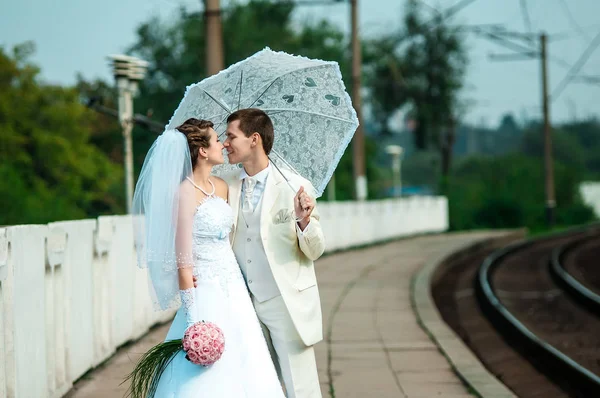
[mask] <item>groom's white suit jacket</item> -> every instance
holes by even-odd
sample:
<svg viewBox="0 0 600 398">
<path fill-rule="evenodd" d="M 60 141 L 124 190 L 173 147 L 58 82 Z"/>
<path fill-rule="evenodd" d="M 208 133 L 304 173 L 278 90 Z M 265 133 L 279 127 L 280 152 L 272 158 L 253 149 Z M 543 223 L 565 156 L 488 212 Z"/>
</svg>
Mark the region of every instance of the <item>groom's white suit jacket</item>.
<svg viewBox="0 0 600 398">
<path fill-rule="evenodd" d="M 319 258 L 324 253 L 324 239 L 316 207 L 312 212 L 310 223 L 303 233 L 298 232 L 296 228 L 294 205 L 295 192 L 287 183 L 278 170 L 272 169 L 267 179 L 262 201 L 260 220 L 260 233 L 265 253 L 278 288 L 296 328 L 305 345 L 310 346 L 322 340 L 323 334 L 320 300 L 313 261 Z M 229 188 L 229 202 L 233 210 L 234 227 L 231 237 L 232 244 L 234 244 L 241 196 L 242 181 L 237 173 L 226 177 Z M 310 194 L 315 190 L 307 180 L 293 173 L 285 173 L 294 188 L 304 187 L 306 192 Z"/>
</svg>

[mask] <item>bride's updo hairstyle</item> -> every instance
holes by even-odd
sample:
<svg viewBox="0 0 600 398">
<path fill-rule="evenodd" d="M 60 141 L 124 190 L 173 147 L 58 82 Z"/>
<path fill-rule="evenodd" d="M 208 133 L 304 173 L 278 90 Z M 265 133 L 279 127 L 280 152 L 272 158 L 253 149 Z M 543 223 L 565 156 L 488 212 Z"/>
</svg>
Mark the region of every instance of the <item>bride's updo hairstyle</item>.
<svg viewBox="0 0 600 398">
<path fill-rule="evenodd" d="M 192 168 L 196 167 L 198 156 L 199 148 L 209 148 L 211 135 L 209 129 L 214 126 L 213 122 L 206 120 L 191 118 L 189 118 L 181 125 L 175 128 L 186 136 L 189 148 L 191 158 Z"/>
</svg>

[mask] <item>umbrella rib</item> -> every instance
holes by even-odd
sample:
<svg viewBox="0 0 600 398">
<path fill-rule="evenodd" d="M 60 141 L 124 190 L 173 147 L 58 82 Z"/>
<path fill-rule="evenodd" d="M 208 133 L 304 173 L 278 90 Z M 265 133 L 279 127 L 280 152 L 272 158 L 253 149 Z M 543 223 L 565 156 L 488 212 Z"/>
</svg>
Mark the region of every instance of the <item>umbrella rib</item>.
<svg viewBox="0 0 600 398">
<path fill-rule="evenodd" d="M 243 69 L 240 74 L 239 90 L 238 101 L 238 105 L 237 110 L 241 109 L 240 108 L 241 102 L 242 89 L 243 77 Z"/>
<path fill-rule="evenodd" d="M 273 79 L 258 98 L 256 98 L 252 104 L 247 107 L 250 107 L 264 95 L 268 90 L 276 81 L 289 74 L 294 73 L 300 71 L 305 71 L 311 69 L 324 68 L 336 63 L 329 61 L 323 61 L 323 64 L 315 65 L 308 65 L 300 68 L 285 72 Z M 253 93 L 244 99 L 252 98 Z M 339 78 L 343 83 L 341 76 L 341 71 Z"/>
<path fill-rule="evenodd" d="M 218 118 L 219 118 L 223 115 L 227 115 L 228 117 L 229 113 L 218 113 L 220 114 L 216 114 L 206 118 L 205 120 L 213 121 L 213 119 Z"/>
<path fill-rule="evenodd" d="M 231 110 L 229 109 L 223 104 L 218 100 L 212 96 L 209 92 L 204 89 L 203 88 L 203 92 L 216 103 L 227 112 L 231 114 Z"/>
<path fill-rule="evenodd" d="M 300 175 L 300 174 L 286 159 L 275 150 L 272 150 L 271 153 L 272 154 L 276 155 L 279 159 L 281 161 L 293 172 L 296 174 Z M 269 158 L 270 159 L 271 159 L 270 155 Z"/>
<path fill-rule="evenodd" d="M 309 114 L 326 118 L 334 120 L 336 120 L 352 124 L 354 121 L 333 116 L 320 113 L 303 110 L 297 109 L 274 108 L 269 108 L 271 109 L 262 109 L 267 113 L 271 111 L 275 111 L 276 113 L 291 112 L 296 112 Z"/>
<path fill-rule="evenodd" d="M 272 81 L 258 97 L 247 107 L 250 108 L 265 94 L 268 90 L 280 77 L 278 77 Z"/>
<path fill-rule="evenodd" d="M 238 84 L 236 84 L 234 92 L 232 98 L 235 98 L 236 94 L 237 96 L 238 90 Z"/>
<path fill-rule="evenodd" d="M 222 125 L 229 116 L 229 114 L 217 124 L 214 129 L 216 130 L 218 128 Z M 225 131 L 218 135 L 219 140 L 226 132 L 227 131 Z"/>
<path fill-rule="evenodd" d="M 271 158 L 269 155 L 269 159 L 270 161 L 276 169 L 282 176 L 285 180 L 290 188 L 291 188 L 293 192 L 296 192 L 296 189 L 292 186 L 290 181 L 289 180 L 277 165 L 274 161 L 273 162 Z M 278 155 L 279 159 L 282 160 L 284 159 Z M 288 163 L 284 161 L 284 163 L 289 166 L 291 167 Z M 295 173 L 299 175 L 299 173 L 298 173 L 294 170 Z"/>
</svg>

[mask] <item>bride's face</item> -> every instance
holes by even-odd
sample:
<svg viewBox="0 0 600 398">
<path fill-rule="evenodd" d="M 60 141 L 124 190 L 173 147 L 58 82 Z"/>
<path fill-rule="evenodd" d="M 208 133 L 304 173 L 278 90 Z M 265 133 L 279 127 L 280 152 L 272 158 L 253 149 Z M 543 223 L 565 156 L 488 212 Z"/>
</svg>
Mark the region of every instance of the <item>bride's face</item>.
<svg viewBox="0 0 600 398">
<path fill-rule="evenodd" d="M 209 164 L 214 165 L 223 164 L 224 162 L 223 150 L 224 148 L 222 143 L 218 140 L 218 136 L 214 129 L 210 127 L 210 133 L 211 137 L 210 140 L 210 144 L 208 148 L 204 149 L 208 158 Z"/>
</svg>

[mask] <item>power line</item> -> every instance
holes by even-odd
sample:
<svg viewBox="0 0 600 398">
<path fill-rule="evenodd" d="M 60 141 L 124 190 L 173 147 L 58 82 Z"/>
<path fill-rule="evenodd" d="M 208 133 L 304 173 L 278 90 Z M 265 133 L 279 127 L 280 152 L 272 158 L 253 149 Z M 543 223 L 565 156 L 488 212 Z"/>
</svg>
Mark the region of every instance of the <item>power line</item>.
<svg viewBox="0 0 600 398">
<path fill-rule="evenodd" d="M 350 2 L 350 0 L 306 0 L 300 1 L 281 0 L 274 2 L 268 4 L 275 7 L 280 6 L 317 6 L 336 5 L 345 4 Z M 236 10 L 241 4 L 235 3 L 224 6 L 220 6 L 218 10 L 208 11 L 202 9 L 198 11 L 190 12 L 187 14 L 186 19 L 192 19 L 206 16 L 212 14 L 221 14 L 232 10 Z"/>
<path fill-rule="evenodd" d="M 581 55 L 577 61 L 571 68 L 563 79 L 557 86 L 553 91 L 551 95 L 551 101 L 555 101 L 560 95 L 564 90 L 569 83 L 573 76 L 578 74 L 580 70 L 585 64 L 589 58 L 596 49 L 600 44 L 600 32 L 599 32 L 590 43 Z"/>
<path fill-rule="evenodd" d="M 487 30 L 476 27 L 472 29 L 474 33 L 484 37 L 493 41 L 497 44 L 502 46 L 508 49 L 521 53 L 527 53 L 536 52 L 537 50 L 531 47 L 526 46 L 509 40 L 505 38 L 500 34 L 495 32 L 488 31 Z"/>
<path fill-rule="evenodd" d="M 531 43 L 540 36 L 533 33 L 529 33 L 508 31 L 496 25 L 473 25 L 461 26 L 460 29 L 470 31 L 506 48 L 517 52 L 517 54 L 508 54 L 492 55 L 492 59 L 501 61 L 512 60 L 516 60 L 532 58 L 539 56 L 539 51 L 535 48 L 529 47 L 523 44 L 508 40 L 508 38 L 519 40 L 523 40 Z M 570 69 L 573 65 L 561 57 L 555 56 L 548 56 L 549 61 L 565 69 Z M 548 35 L 551 38 L 564 35 L 564 33 Z"/>
<path fill-rule="evenodd" d="M 451 6 L 441 11 L 434 7 L 433 7 L 421 0 L 418 0 L 419 3 L 428 7 L 431 9 L 435 10 L 438 16 L 432 18 L 428 21 L 422 24 L 421 23 L 421 27 L 425 27 L 429 25 L 433 27 L 439 22 L 441 22 L 451 17 L 469 5 L 477 0 L 462 0 Z"/>
<path fill-rule="evenodd" d="M 476 1 L 477 0 L 462 0 L 455 4 L 455 5 L 451 6 L 444 10 L 443 15 L 444 13 L 444 18 L 448 18 L 455 14 L 464 8 Z"/>
<path fill-rule="evenodd" d="M 425 6 L 433 12 L 434 12 L 439 15 L 441 15 L 442 14 L 440 10 L 437 8 L 429 4 L 423 0 L 417 0 L 419 3 Z"/>
<path fill-rule="evenodd" d="M 520 0 L 521 11 L 524 21 L 525 28 L 527 32 L 531 35 L 532 31 L 532 27 L 530 17 L 527 6 L 526 0 Z M 532 41 L 532 39 L 529 40 Z"/>
<path fill-rule="evenodd" d="M 566 69 L 568 69 L 572 68 L 572 64 L 571 64 L 563 59 L 555 56 L 548 56 L 548 59 L 553 62 L 553 63 L 562 67 Z"/>
<path fill-rule="evenodd" d="M 146 116 L 138 114 L 134 114 L 132 118 L 132 122 L 137 125 L 155 133 L 159 134 L 163 132 L 166 124 L 163 124 L 153 120 Z M 85 106 L 99 113 L 118 119 L 119 117 L 119 112 L 116 110 L 102 105 L 102 98 L 95 96 L 97 97 L 92 97 L 85 101 Z"/>
<path fill-rule="evenodd" d="M 581 82 L 585 83 L 590 84 L 600 85 L 600 76 L 579 75 L 574 75 L 576 76 L 572 76 L 571 82 Z"/>
<path fill-rule="evenodd" d="M 560 3 L 565 12 L 565 14 L 571 25 L 579 34 L 579 35 L 583 37 L 587 40 L 589 41 L 590 37 L 577 22 L 573 16 L 567 3 L 565 0 L 560 0 Z"/>
</svg>

